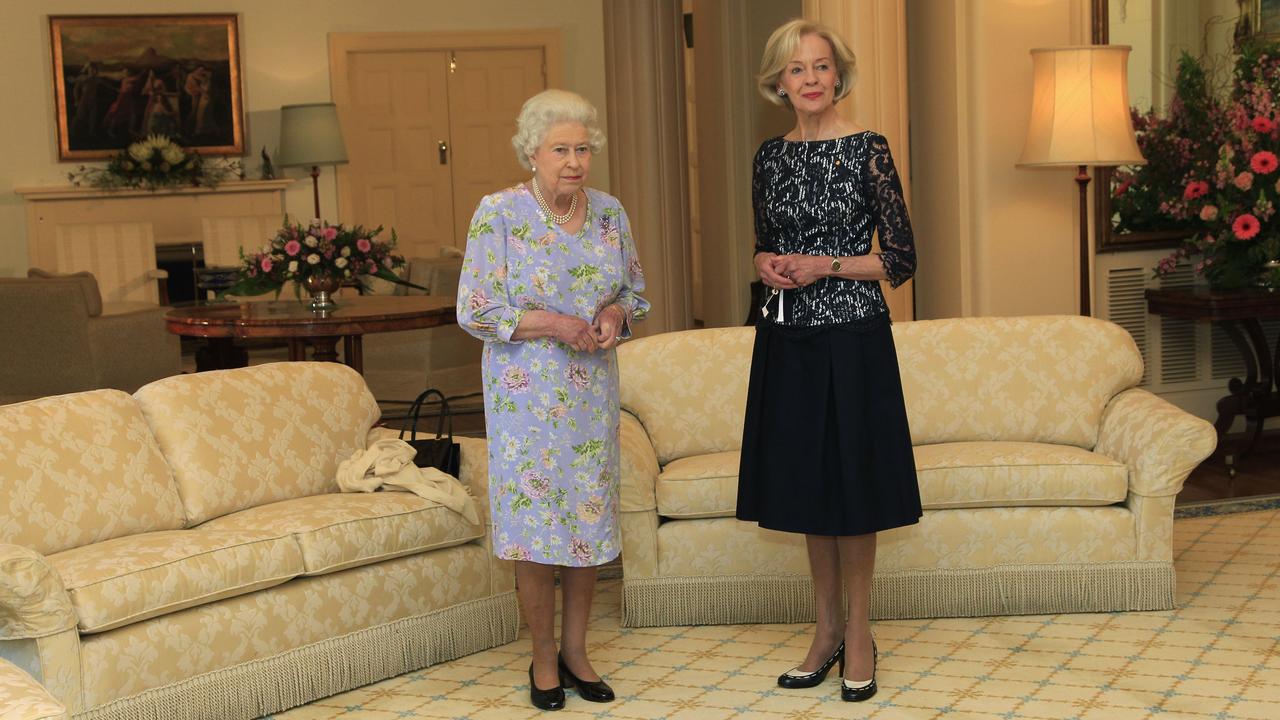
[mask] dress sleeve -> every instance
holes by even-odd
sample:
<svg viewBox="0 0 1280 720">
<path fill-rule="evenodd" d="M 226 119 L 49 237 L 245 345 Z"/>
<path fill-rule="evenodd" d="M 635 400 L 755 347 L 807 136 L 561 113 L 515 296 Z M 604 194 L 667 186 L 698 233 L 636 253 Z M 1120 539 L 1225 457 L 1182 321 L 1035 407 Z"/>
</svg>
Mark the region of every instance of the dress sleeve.
<svg viewBox="0 0 1280 720">
<path fill-rule="evenodd" d="M 874 204 L 881 251 L 880 258 L 891 286 L 896 288 L 912 277 L 916 268 L 916 256 L 912 229 L 899 178 L 886 140 L 879 135 L 870 142 L 866 181 Z"/>
<path fill-rule="evenodd" d="M 495 196 L 488 196 L 481 201 L 475 212 L 468 231 L 466 251 L 459 281 L 456 312 L 458 324 L 467 332 L 485 342 L 514 342 L 511 337 L 519 324 L 525 310 L 516 306 L 512 301 L 508 289 L 506 222 Z"/>
<path fill-rule="evenodd" d="M 770 221 L 766 209 L 765 189 L 768 181 L 763 162 L 764 148 L 763 144 L 756 154 L 753 162 L 752 195 L 756 241 L 755 246 L 755 253 L 766 252 L 778 253 L 779 246 L 776 229 Z"/>
<path fill-rule="evenodd" d="M 624 209 L 619 206 L 619 218 L 620 242 L 623 264 L 622 286 L 619 290 L 615 302 L 623 308 L 627 317 L 620 337 L 631 338 L 631 327 L 632 322 L 643 320 L 648 314 L 651 304 L 639 294 L 645 290 L 645 279 L 637 254 L 628 217 Z"/>
</svg>

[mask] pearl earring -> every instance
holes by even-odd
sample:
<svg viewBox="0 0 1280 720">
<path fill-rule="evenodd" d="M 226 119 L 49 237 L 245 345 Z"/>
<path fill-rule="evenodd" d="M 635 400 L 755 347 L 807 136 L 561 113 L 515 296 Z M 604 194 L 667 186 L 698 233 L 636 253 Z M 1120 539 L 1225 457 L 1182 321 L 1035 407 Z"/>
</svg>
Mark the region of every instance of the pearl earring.
<svg viewBox="0 0 1280 720">
<path fill-rule="evenodd" d="M 837 79 L 834 84 L 835 84 L 835 87 L 840 87 L 841 83 L 839 79 Z"/>
<path fill-rule="evenodd" d="M 784 89 L 780 88 L 778 88 L 777 93 L 780 97 L 785 97 L 787 93 Z"/>
</svg>

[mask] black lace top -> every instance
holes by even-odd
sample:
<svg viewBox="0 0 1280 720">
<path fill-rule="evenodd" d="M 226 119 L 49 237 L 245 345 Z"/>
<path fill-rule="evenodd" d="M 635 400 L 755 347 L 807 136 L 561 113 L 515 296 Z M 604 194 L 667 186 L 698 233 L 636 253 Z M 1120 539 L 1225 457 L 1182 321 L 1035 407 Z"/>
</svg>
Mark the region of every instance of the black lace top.
<svg viewBox="0 0 1280 720">
<path fill-rule="evenodd" d="M 790 142 L 778 137 L 764 141 L 755 157 L 753 171 L 753 203 L 755 215 L 756 252 L 846 257 L 869 254 L 874 231 L 879 231 L 880 259 L 893 288 L 909 279 L 917 268 L 913 235 L 899 179 L 885 137 L 866 131 L 832 140 Z M 852 323 L 865 324 L 887 321 L 888 309 L 878 281 L 825 277 L 805 287 L 767 294 L 765 320 L 788 325 L 811 326 Z"/>
</svg>

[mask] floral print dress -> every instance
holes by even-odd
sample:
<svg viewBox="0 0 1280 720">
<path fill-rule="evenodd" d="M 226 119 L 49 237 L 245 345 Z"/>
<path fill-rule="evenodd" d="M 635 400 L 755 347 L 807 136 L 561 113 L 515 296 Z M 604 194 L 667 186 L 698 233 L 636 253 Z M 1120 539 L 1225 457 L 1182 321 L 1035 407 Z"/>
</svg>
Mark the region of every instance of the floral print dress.
<svg viewBox="0 0 1280 720">
<path fill-rule="evenodd" d="M 457 315 L 459 326 L 485 342 L 482 364 L 489 461 L 489 480 L 494 552 L 501 558 L 567 566 L 593 566 L 608 562 L 619 554 L 619 425 L 618 370 L 615 350 L 581 353 L 552 338 L 511 340 L 525 312 L 536 309 L 574 315 L 590 323 L 607 304 L 619 303 L 633 321 L 644 318 L 650 304 L 638 295 L 645 286 L 625 212 L 616 198 L 589 188 L 585 224 L 578 234 L 569 234 L 544 216 L 528 187 L 520 185 L 483 197 L 472 219 L 458 292 Z M 630 335 L 629 321 L 621 335 Z"/>
</svg>

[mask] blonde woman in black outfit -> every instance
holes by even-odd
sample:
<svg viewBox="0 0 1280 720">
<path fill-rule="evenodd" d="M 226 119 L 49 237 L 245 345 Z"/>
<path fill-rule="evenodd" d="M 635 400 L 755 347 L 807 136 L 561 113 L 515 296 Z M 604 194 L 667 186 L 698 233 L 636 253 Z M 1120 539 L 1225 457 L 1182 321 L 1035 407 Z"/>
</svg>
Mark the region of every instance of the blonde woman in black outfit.
<svg viewBox="0 0 1280 720">
<path fill-rule="evenodd" d="M 840 118 L 834 104 L 848 94 L 854 77 L 854 57 L 842 40 L 823 25 L 795 19 L 776 30 L 766 44 L 758 86 L 767 99 L 793 109 L 797 124 L 788 134 L 763 142 L 754 160 L 753 195 L 757 240 L 754 266 L 768 289 L 754 346 L 742 448 L 737 517 L 776 530 L 805 534 L 818 616 L 815 636 L 803 662 L 777 679 L 783 688 L 813 687 L 823 682 L 832 666 L 840 667 L 842 699 L 857 702 L 874 696 L 877 653 L 868 618 L 877 532 L 919 522 L 921 507 L 889 313 L 878 281 L 886 279 L 896 288 L 915 272 L 914 240 L 897 173 L 885 137 Z M 872 235 L 878 229 L 881 251 L 871 254 Z M 849 598 L 847 620 L 841 596 Z"/>
</svg>

